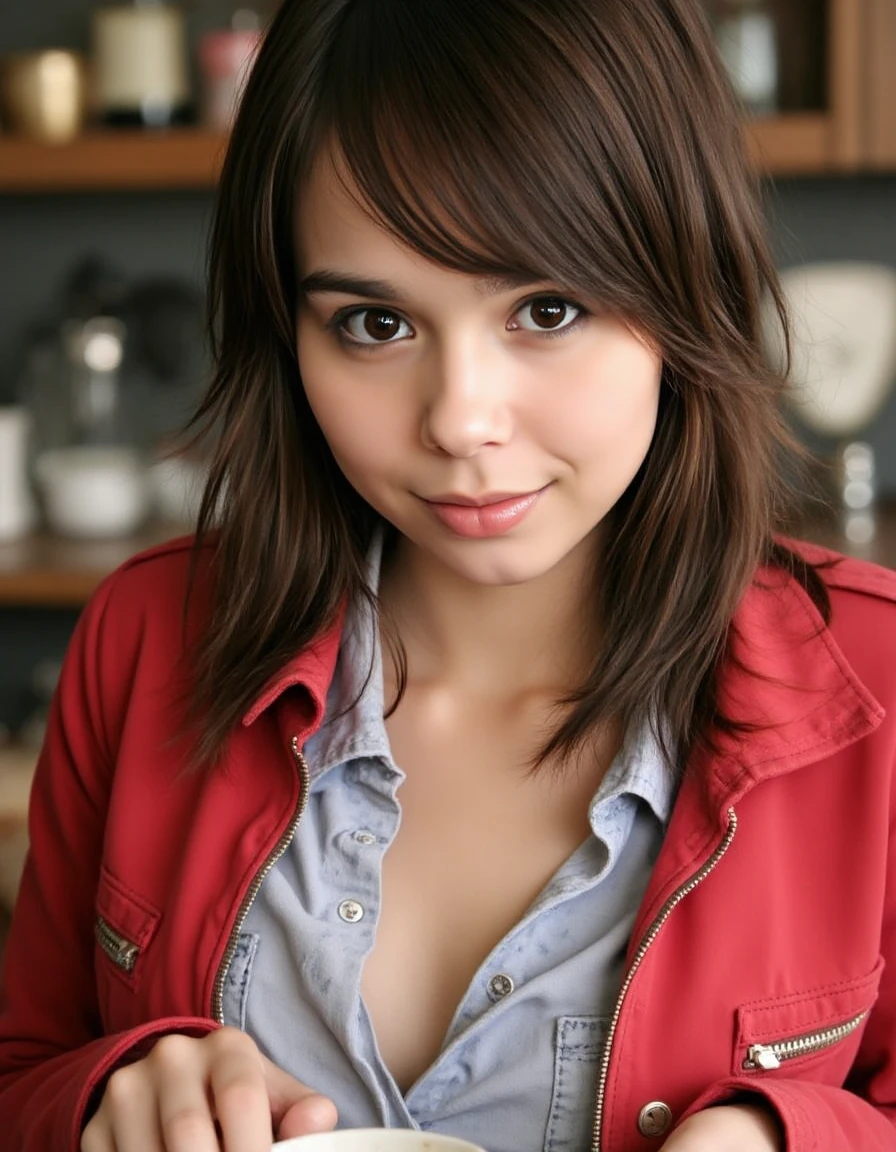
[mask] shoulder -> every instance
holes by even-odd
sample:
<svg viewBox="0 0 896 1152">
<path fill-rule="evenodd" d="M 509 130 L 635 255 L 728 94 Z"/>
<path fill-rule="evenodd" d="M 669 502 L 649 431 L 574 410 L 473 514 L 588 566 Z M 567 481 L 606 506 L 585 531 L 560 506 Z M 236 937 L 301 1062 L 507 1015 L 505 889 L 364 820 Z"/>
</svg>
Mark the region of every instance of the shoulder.
<svg viewBox="0 0 896 1152">
<path fill-rule="evenodd" d="M 211 545 L 206 545 L 197 552 L 195 539 L 191 534 L 169 540 L 135 554 L 125 561 L 103 581 L 100 591 L 137 595 L 147 593 L 182 592 L 185 588 L 191 565 L 195 557 L 204 555 L 210 558 L 212 550 Z"/>
<path fill-rule="evenodd" d="M 872 562 L 830 550 L 808 542 L 788 540 L 784 542 L 791 550 L 814 567 L 826 589 L 831 602 L 832 625 L 836 627 L 838 615 L 847 612 L 883 621 L 896 619 L 896 571 Z"/>
<path fill-rule="evenodd" d="M 175 666 L 190 643 L 195 641 L 205 621 L 211 600 L 213 545 L 197 548 L 193 536 L 187 536 L 169 541 L 134 555 L 103 580 L 88 602 L 78 623 L 72 645 L 84 665 L 114 677 L 130 679 L 133 669 L 139 666 L 145 671 L 148 662 L 161 676 Z"/>
<path fill-rule="evenodd" d="M 888 603 L 896 603 L 896 571 L 872 562 L 843 554 L 808 542 L 787 540 L 785 544 L 807 561 L 818 568 L 819 574 L 833 598 L 839 598 L 841 594 L 878 599 Z"/>
<path fill-rule="evenodd" d="M 891 688 L 896 662 L 893 657 L 896 652 L 896 571 L 858 558 L 843 555 L 809 543 L 786 541 L 787 546 L 813 566 L 826 589 L 830 603 L 830 615 L 826 630 L 858 672 L 879 684 L 882 678 Z"/>
<path fill-rule="evenodd" d="M 135 554 L 103 580 L 87 604 L 87 613 L 99 614 L 118 623 L 150 619 L 155 626 L 163 626 L 167 618 L 182 623 L 188 597 L 194 613 L 208 603 L 211 590 L 214 550 L 210 542 L 198 547 L 193 535 L 176 538 Z"/>
</svg>

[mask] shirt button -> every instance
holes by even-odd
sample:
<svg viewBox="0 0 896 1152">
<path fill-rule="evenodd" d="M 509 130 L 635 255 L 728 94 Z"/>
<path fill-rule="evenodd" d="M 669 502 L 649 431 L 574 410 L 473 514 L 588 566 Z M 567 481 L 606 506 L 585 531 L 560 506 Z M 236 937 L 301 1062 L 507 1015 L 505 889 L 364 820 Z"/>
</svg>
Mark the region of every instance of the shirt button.
<svg viewBox="0 0 896 1152">
<path fill-rule="evenodd" d="M 672 1112 L 668 1105 L 661 1101 L 654 1101 L 645 1105 L 639 1112 L 637 1125 L 640 1133 L 645 1137 L 656 1138 L 664 1135 L 671 1126 L 673 1117 Z"/>
<path fill-rule="evenodd" d="M 359 830 L 353 833 L 353 837 L 354 841 L 363 846 L 369 846 L 376 843 L 376 836 L 370 832 L 365 830 Z"/>
<path fill-rule="evenodd" d="M 340 903 L 337 910 L 339 917 L 345 922 L 350 923 L 354 923 L 361 920 L 364 915 L 364 908 L 360 903 L 352 899 L 347 899 Z"/>
<path fill-rule="evenodd" d="M 514 991 L 514 982 L 507 974 L 499 973 L 492 977 L 489 981 L 487 987 L 487 992 L 489 999 L 495 1002 L 499 1001 Z"/>
</svg>

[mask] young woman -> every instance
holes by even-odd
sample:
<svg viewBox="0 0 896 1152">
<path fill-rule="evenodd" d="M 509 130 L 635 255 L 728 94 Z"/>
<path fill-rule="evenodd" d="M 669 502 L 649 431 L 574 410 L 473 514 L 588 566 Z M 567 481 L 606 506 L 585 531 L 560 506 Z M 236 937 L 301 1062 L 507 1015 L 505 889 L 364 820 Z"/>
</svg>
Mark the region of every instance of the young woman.
<svg viewBox="0 0 896 1152">
<path fill-rule="evenodd" d="M 267 1152 L 270 1140 L 338 1126 L 404 1126 L 464 1136 L 492 1152 L 667 1149 L 671 1152 L 887 1151 L 896 1139 L 896 918 L 894 811 L 896 576 L 779 539 L 782 387 L 760 354 L 760 302 L 779 298 L 731 98 L 697 0 L 285 0 L 256 64 L 226 162 L 213 237 L 211 279 L 217 373 L 198 419 L 217 451 L 197 537 L 142 554 L 106 581 L 82 616 L 68 656 L 33 792 L 30 853 L 5 963 L 6 1006 L 0 1024 L 0 1119 L 6 1148 L 23 1152 Z"/>
</svg>

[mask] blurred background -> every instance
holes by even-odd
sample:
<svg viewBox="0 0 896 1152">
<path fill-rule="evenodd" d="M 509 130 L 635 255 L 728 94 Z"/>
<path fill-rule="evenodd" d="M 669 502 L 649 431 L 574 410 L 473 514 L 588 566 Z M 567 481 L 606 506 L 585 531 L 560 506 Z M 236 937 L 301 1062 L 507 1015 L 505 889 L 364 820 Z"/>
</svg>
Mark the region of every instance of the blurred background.
<svg viewBox="0 0 896 1152">
<path fill-rule="evenodd" d="M 0 905 L 14 886 L 27 786 L 61 657 L 81 606 L 100 578 L 137 549 L 189 529 L 203 475 L 202 460 L 167 454 L 203 385 L 208 369 L 203 332 L 203 284 L 206 236 L 216 179 L 236 101 L 275 0 L 97 3 L 93 0 L 34 0 L 0 5 Z M 828 503 L 797 511 L 809 535 L 896 566 L 896 206 L 896 0 L 703 0 L 728 67 L 748 113 L 745 128 L 754 164 L 762 175 L 766 213 L 797 329 L 795 426 L 823 463 L 819 481 Z M 12 854 L 11 879 L 3 879 L 3 852 Z M 777 355 L 776 331 L 768 326 L 769 355 Z"/>
</svg>

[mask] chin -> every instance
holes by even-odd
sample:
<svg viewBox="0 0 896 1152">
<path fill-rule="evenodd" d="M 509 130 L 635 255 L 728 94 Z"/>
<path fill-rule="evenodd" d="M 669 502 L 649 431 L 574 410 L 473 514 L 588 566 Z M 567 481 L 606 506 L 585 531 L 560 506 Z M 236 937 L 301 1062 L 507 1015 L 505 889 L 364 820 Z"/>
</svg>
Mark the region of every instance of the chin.
<svg viewBox="0 0 896 1152">
<path fill-rule="evenodd" d="M 466 555 L 459 555 L 452 550 L 446 555 L 443 551 L 439 559 L 458 576 L 472 583 L 487 587 L 503 587 L 520 586 L 543 577 L 559 564 L 568 553 L 553 555 L 531 543 L 519 548 L 508 548 L 506 540 L 502 549 L 500 540 L 495 540 L 491 548 L 481 548 L 476 555 L 472 550 Z"/>
</svg>

